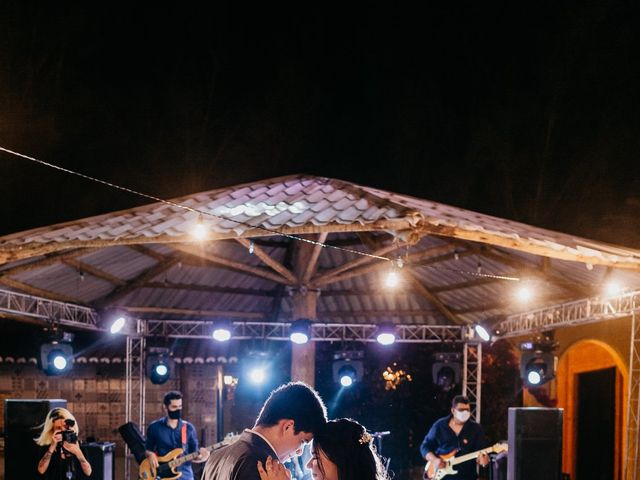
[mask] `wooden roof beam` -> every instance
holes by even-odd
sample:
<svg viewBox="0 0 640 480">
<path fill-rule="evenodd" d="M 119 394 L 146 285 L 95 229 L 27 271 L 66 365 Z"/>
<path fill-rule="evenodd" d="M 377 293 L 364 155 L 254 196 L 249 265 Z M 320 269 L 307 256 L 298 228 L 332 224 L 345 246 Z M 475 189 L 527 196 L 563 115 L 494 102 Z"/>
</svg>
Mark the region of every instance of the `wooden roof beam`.
<svg viewBox="0 0 640 480">
<path fill-rule="evenodd" d="M 260 247 L 254 244 L 253 247 L 253 252 L 261 261 L 290 282 L 291 283 L 297 283 L 297 277 L 290 270 L 280 263 L 275 260 Z M 236 241 L 248 249 L 251 247 L 251 241 L 243 238 L 237 238 Z"/>
<path fill-rule="evenodd" d="M 206 251 L 201 246 L 190 244 L 173 244 L 172 247 L 177 250 L 184 253 L 201 259 L 213 264 L 223 266 L 242 273 L 269 280 L 276 283 L 291 284 L 291 282 L 286 278 L 273 273 L 269 270 L 251 266 L 222 257 L 213 254 Z"/>
<path fill-rule="evenodd" d="M 157 276 L 173 267 L 180 260 L 176 255 L 172 257 L 167 257 L 162 261 L 144 271 L 136 277 L 118 287 L 108 294 L 94 302 L 93 303 L 98 307 L 104 307 L 112 305 L 131 292 L 139 288 Z"/>
<path fill-rule="evenodd" d="M 267 318 L 268 313 L 258 312 L 248 312 L 221 310 L 204 310 L 173 308 L 151 307 L 125 307 L 121 307 L 131 313 L 148 314 L 164 314 L 185 316 L 198 317 L 220 317 L 233 318 L 256 319 L 262 319 Z"/>
<path fill-rule="evenodd" d="M 169 289 L 196 291 L 211 293 L 252 296 L 267 297 L 272 297 L 276 294 L 276 290 L 253 289 L 232 287 L 213 286 L 193 284 L 188 284 L 169 282 L 148 282 L 140 286 L 140 288 Z"/>
<path fill-rule="evenodd" d="M 403 277 L 407 279 L 413 287 L 413 288 L 417 290 L 419 294 L 430 302 L 446 318 L 453 323 L 457 325 L 463 325 L 466 323 L 461 319 L 431 291 L 425 286 L 409 271 L 403 272 Z"/>
<path fill-rule="evenodd" d="M 92 276 L 106 281 L 117 286 L 122 286 L 126 285 L 126 281 L 112 275 L 89 264 L 78 260 L 74 258 L 66 258 L 61 262 L 71 267 L 75 268 L 84 273 L 88 273 Z"/>
<path fill-rule="evenodd" d="M 85 305 L 82 301 L 76 298 L 48 290 L 43 289 L 12 279 L 5 277 L 0 278 L 0 283 L 30 295 L 47 298 L 53 300 L 81 305 Z"/>
<path fill-rule="evenodd" d="M 390 268 L 389 262 L 383 261 L 379 261 L 371 265 L 366 265 L 359 268 L 353 268 L 343 273 L 327 277 L 324 274 L 312 280 L 312 286 L 315 288 L 328 284 L 339 282 L 353 277 L 360 276 L 373 272 Z M 425 250 L 409 255 L 406 260 L 408 264 L 421 261 L 425 258 L 431 258 L 430 263 L 434 263 L 447 259 L 445 255 L 439 254 L 452 250 L 454 246 L 448 245 L 440 245 L 442 246 L 431 247 Z"/>
<path fill-rule="evenodd" d="M 305 285 L 308 284 L 311 278 L 317 269 L 319 257 L 324 247 L 320 244 L 324 244 L 328 236 L 328 233 L 324 232 L 319 234 L 316 240 L 318 244 L 314 245 L 312 252 L 311 252 L 303 273 L 302 272 L 301 284 Z"/>
</svg>

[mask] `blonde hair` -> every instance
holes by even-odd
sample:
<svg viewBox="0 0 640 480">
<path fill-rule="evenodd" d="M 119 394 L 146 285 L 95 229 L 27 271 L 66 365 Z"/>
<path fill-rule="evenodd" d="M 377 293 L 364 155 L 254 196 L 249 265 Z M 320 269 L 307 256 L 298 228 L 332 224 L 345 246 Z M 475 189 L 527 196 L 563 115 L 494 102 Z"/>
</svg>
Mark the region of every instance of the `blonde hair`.
<svg viewBox="0 0 640 480">
<path fill-rule="evenodd" d="M 71 430 L 78 434 L 79 432 L 78 424 L 75 418 L 71 412 L 64 408 L 56 408 L 48 412 L 44 423 L 36 428 L 42 428 L 41 434 L 33 440 L 40 446 L 48 446 L 53 442 L 54 428 L 54 422 L 61 419 L 68 420 L 73 420 L 75 423 Z"/>
</svg>

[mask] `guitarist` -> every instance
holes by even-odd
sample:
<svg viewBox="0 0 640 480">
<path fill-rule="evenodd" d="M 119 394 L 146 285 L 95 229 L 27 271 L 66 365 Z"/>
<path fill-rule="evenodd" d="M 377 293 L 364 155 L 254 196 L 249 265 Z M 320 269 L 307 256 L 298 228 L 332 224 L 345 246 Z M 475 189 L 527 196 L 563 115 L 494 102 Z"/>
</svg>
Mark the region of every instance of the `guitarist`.
<svg viewBox="0 0 640 480">
<path fill-rule="evenodd" d="M 163 402 L 166 416 L 153 422 L 148 426 L 145 446 L 146 450 L 145 454 L 151 466 L 156 469 L 158 465 L 158 456 L 163 456 L 177 448 L 183 449 L 185 454 L 193 453 L 199 450 L 200 454 L 193 462 L 198 463 L 206 461 L 209 456 L 208 450 L 198 447 L 196 431 L 193 425 L 181 418 L 182 406 L 182 394 L 178 391 L 171 391 L 165 394 Z M 178 472 L 182 474 L 180 480 L 193 480 L 194 477 L 190 461 L 178 467 Z"/>
<path fill-rule="evenodd" d="M 449 415 L 438 420 L 434 423 L 425 437 L 420 447 L 420 451 L 424 459 L 431 463 L 437 468 L 446 461 L 441 457 L 456 451 L 455 456 L 459 456 L 482 449 L 488 446 L 484 432 L 481 425 L 470 419 L 470 403 L 467 397 L 459 395 L 453 398 L 451 411 Z M 474 480 L 478 479 L 476 463 L 483 467 L 489 464 L 489 458 L 485 453 L 478 457 L 476 462 L 471 461 L 461 463 L 455 466 L 458 473 L 454 475 L 447 475 L 445 480 Z"/>
</svg>

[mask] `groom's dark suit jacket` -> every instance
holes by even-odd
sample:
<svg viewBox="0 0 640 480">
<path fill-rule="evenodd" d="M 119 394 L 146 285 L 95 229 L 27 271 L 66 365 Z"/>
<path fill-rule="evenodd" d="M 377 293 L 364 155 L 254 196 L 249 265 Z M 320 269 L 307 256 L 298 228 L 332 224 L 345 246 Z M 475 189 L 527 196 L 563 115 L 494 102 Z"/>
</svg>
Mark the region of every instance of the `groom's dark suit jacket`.
<svg viewBox="0 0 640 480">
<path fill-rule="evenodd" d="M 213 452 L 207 461 L 204 469 L 202 479 L 205 480 L 260 480 L 259 474 L 257 468 L 257 462 L 260 461 L 264 462 L 269 455 L 276 460 L 276 454 L 268 444 L 259 436 L 245 430 L 236 442 Z"/>
</svg>

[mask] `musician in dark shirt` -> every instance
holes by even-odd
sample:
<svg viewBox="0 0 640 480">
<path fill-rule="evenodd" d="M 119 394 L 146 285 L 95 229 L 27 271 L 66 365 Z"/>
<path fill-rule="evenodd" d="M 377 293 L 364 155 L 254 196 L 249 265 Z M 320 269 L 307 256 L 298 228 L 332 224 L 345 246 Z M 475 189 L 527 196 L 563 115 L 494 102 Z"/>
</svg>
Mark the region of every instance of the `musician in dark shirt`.
<svg viewBox="0 0 640 480">
<path fill-rule="evenodd" d="M 470 419 L 470 403 L 467 397 L 459 395 L 453 398 L 452 403 L 451 414 L 436 421 L 432 426 L 421 444 L 420 449 L 423 458 L 432 464 L 436 469 L 444 465 L 444 456 L 454 452 L 456 457 L 483 449 L 487 447 L 486 437 L 481 425 Z M 476 461 L 469 461 L 458 464 L 454 468 L 458 473 L 454 475 L 447 475 L 445 480 L 474 480 L 478 479 L 476 463 L 482 466 L 486 466 L 490 460 L 485 453 L 477 457 Z"/>
</svg>

